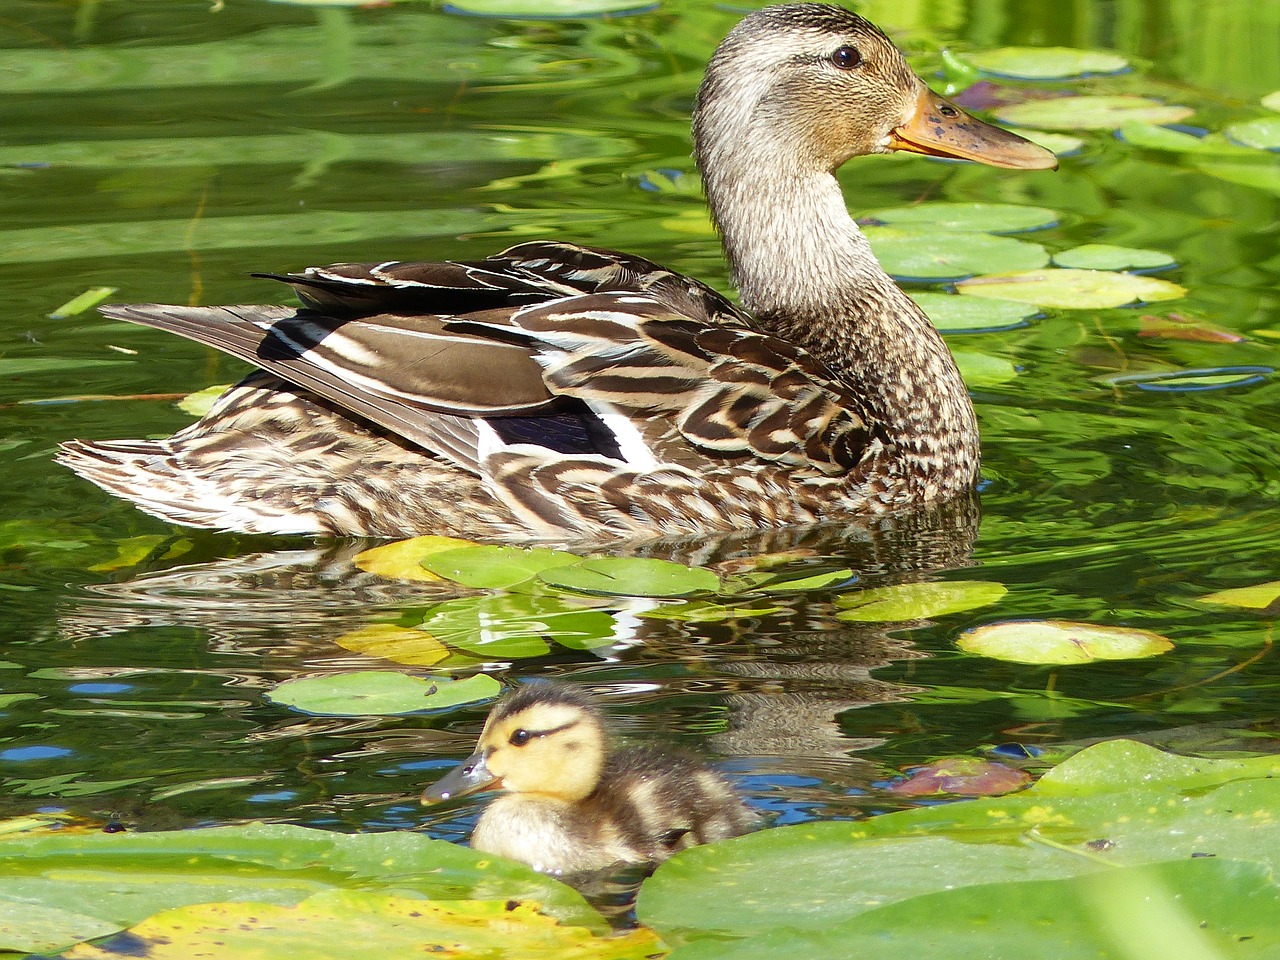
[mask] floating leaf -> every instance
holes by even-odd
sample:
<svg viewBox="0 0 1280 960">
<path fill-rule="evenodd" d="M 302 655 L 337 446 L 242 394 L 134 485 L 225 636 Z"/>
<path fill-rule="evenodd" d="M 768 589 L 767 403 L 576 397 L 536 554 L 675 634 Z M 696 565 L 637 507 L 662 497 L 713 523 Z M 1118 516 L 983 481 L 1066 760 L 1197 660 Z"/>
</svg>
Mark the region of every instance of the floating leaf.
<svg viewBox="0 0 1280 960">
<path fill-rule="evenodd" d="M 1031 782 L 1031 774 L 998 762 L 971 757 L 954 757 L 940 760 L 908 770 L 905 778 L 894 782 L 887 788 L 891 793 L 902 796 L 926 796 L 940 794 L 950 794 L 966 796 L 995 796 L 1021 789 Z"/>
<path fill-rule="evenodd" d="M 648 0 L 448 0 L 444 8 L 450 12 L 489 17 L 499 17 L 513 19 L 569 19 L 638 13 L 653 9 L 657 4 Z"/>
<path fill-rule="evenodd" d="M 636 614 L 645 619 L 662 619 L 693 623 L 706 622 L 717 622 L 762 617 L 782 612 L 784 608 L 765 604 L 759 605 L 748 603 L 730 605 L 701 600 L 686 600 L 675 603 L 665 604 Z"/>
<path fill-rule="evenodd" d="M 656 936 L 645 928 L 601 936 L 587 928 L 566 926 L 543 914 L 535 903 L 513 900 L 462 900 L 436 901 L 368 891 L 337 890 L 320 892 L 291 907 L 261 902 L 204 903 L 181 907 L 152 916 L 118 937 L 100 944 L 79 946 L 64 954 L 70 960 L 107 960 L 144 955 L 152 960 L 186 960 L 204 956 L 284 958 L 307 960 L 381 960 L 388 957 L 430 956 L 437 953 L 457 958 L 516 956 L 533 960 L 640 960 L 665 952 Z"/>
<path fill-rule="evenodd" d="M 369 625 L 338 637 L 335 642 L 346 649 L 408 665 L 429 666 L 439 663 L 450 656 L 450 650 L 435 637 L 418 628 L 382 623 Z"/>
<path fill-rule="evenodd" d="M 963 632 L 956 642 L 960 649 L 991 658 L 1033 664 L 1078 664 L 1099 660 L 1138 659 L 1161 654 L 1173 649 L 1173 643 L 1166 638 L 1147 630 L 1054 620 L 1021 620 L 992 623 Z"/>
<path fill-rule="evenodd" d="M 1231 141 L 1248 147 L 1275 152 L 1280 150 L 1280 117 L 1267 117 L 1231 125 L 1222 132 Z"/>
<path fill-rule="evenodd" d="M 177 404 L 178 408 L 184 412 L 194 417 L 201 418 L 207 415 L 218 399 L 230 388 L 231 384 L 216 384 L 186 395 Z"/>
<path fill-rule="evenodd" d="M 1004 47 L 967 54 L 967 59 L 985 73 L 1010 79 L 1031 80 L 1065 79 L 1118 73 L 1129 69 L 1129 62 L 1123 57 L 1112 52 L 1092 51 L 1063 47 Z"/>
<path fill-rule="evenodd" d="M 1035 307 L 1013 301 L 965 298 L 956 295 L 931 292 L 916 292 L 909 295 L 924 311 L 936 328 L 943 331 L 970 332 L 1007 329 L 1024 325 L 1029 318 L 1037 316 L 1039 312 Z"/>
<path fill-rule="evenodd" d="M 1113 375 L 1101 378 L 1102 382 L 1115 386 L 1134 386 L 1143 390 L 1155 392 L 1198 392 L 1249 386 L 1263 382 L 1274 372 L 1273 368 L 1261 366 L 1235 366 Z"/>
<path fill-rule="evenodd" d="M 1013 238 L 981 233 L 955 233 L 932 231 L 903 230 L 891 227 L 868 228 L 865 232 L 874 253 L 887 273 L 898 279 L 937 282 L 954 281 L 991 271 L 1032 269 L 1048 263 L 1049 255 L 1042 246 Z"/>
<path fill-rule="evenodd" d="M 1130 121 L 1141 121 L 1157 124 L 1177 123 L 1191 116 L 1194 111 L 1189 107 L 1165 104 L 1155 100 L 1131 95 L 1086 95 L 1031 101 L 1000 108 L 997 112 L 998 119 L 1006 123 L 1040 128 L 1072 130 L 1081 129 L 1113 130 Z"/>
<path fill-rule="evenodd" d="M 22 953 L 52 953 L 81 941 L 99 938 L 120 931 L 120 924 L 71 910 L 34 903 L 21 903 L 0 899 L 0 951 Z"/>
<path fill-rule="evenodd" d="M 1132 303 L 1174 299 L 1185 295 L 1185 289 L 1179 285 L 1157 278 L 1105 271 L 1055 268 L 1044 270 L 997 274 L 977 277 L 957 284 L 957 291 L 963 295 L 1004 299 L 1050 307 L 1077 309 L 1096 309 L 1123 306 Z"/>
<path fill-rule="evenodd" d="M 474 542 L 456 538 L 427 535 L 372 548 L 356 555 L 353 562 L 360 569 L 390 579 L 425 581 L 438 581 L 442 578 L 424 569 L 421 562 L 431 555 L 461 548 L 477 546 Z"/>
<path fill-rule="evenodd" d="M 1206 174 L 1225 181 L 1261 190 L 1280 196 L 1280 165 L 1273 162 L 1242 162 L 1236 163 L 1221 161 L 1199 161 L 1196 168 Z"/>
<path fill-rule="evenodd" d="M 112 295 L 117 292 L 117 288 L 101 286 L 90 288 L 48 314 L 49 319 L 59 320 L 78 315 L 96 306 Z"/>
<path fill-rule="evenodd" d="M 265 695 L 269 701 L 312 714 L 331 716 L 382 716 L 441 709 L 488 700 L 502 692 L 499 682 L 485 673 L 460 680 L 441 678 L 425 679 L 391 671 L 357 671 L 302 678 L 283 682 Z"/>
<path fill-rule="evenodd" d="M 585 560 L 571 566 L 563 566 L 543 571 L 539 576 L 542 581 L 553 586 L 590 594 L 623 596 L 666 597 L 685 596 L 700 592 L 715 592 L 721 584 L 717 575 L 706 569 L 688 567 L 661 559 L 608 557 Z"/>
<path fill-rule="evenodd" d="M 1260 610 L 1266 610 L 1280 604 L 1280 581 L 1272 581 L 1252 586 L 1223 590 L 1197 598 L 1197 601 L 1203 603 L 1227 605 Z"/>
<path fill-rule="evenodd" d="M 953 350 L 953 356 L 966 384 L 976 387 L 987 386 L 995 386 L 1017 378 L 1017 370 L 1013 363 L 1006 359 L 972 351 Z"/>
<path fill-rule="evenodd" d="M 579 562 L 581 558 L 571 553 L 541 548 L 527 549 L 504 546 L 476 545 L 432 553 L 422 559 L 421 566 L 428 572 L 469 587 L 496 589 L 508 588 L 531 579 L 544 570 Z"/>
<path fill-rule="evenodd" d="M 432 607 L 420 628 L 445 645 L 486 660 L 510 660 L 540 656 L 548 653 L 550 641 L 575 649 L 588 649 L 613 641 L 617 623 L 609 613 L 586 608 L 583 601 L 570 597 L 539 595 L 506 594 L 497 596 L 467 597 L 446 601 Z"/>
<path fill-rule="evenodd" d="M 1053 264 L 1060 267 L 1096 270 L 1125 271 L 1165 269 L 1176 265 L 1175 259 L 1162 251 L 1095 243 L 1078 246 L 1053 255 Z"/>
<path fill-rule="evenodd" d="M 840 620 L 863 622 L 898 622 L 932 618 L 979 608 L 998 602 L 1008 591 L 1004 584 L 988 581 L 939 581 L 901 584 L 870 589 L 843 595 L 835 601 L 842 611 L 838 616 Z"/>
<path fill-rule="evenodd" d="M 1235 332 L 1208 323 L 1204 321 L 1174 313 L 1162 316 L 1144 315 L 1139 318 L 1139 337 L 1158 339 L 1166 339 L 1208 343 L 1237 343 L 1245 341 L 1245 337 Z"/>
<path fill-rule="evenodd" d="M 1230 142 L 1223 137 L 1214 135 L 1201 137 L 1191 133 L 1141 121 L 1128 121 L 1120 126 L 1116 134 L 1123 142 L 1139 148 L 1172 151 L 1183 153 L 1239 155 L 1247 154 L 1248 150 Z"/>
<path fill-rule="evenodd" d="M 1054 210 L 1041 207 L 994 203 L 969 203 L 936 201 L 879 210 L 866 214 L 864 218 L 895 226 L 925 226 L 952 232 L 979 232 L 1003 234 L 1039 230 L 1055 226 L 1059 221 L 1059 214 Z"/>
<path fill-rule="evenodd" d="M 1079 152 L 1083 149 L 1085 142 L 1082 138 L 1076 136 L 1053 132 L 1025 128 L 1019 132 L 1021 136 L 1049 150 L 1059 157 L 1069 156 Z"/>
<path fill-rule="evenodd" d="M 1280 89 L 1263 97 L 1260 102 L 1265 107 L 1274 111 L 1280 112 Z"/>
</svg>

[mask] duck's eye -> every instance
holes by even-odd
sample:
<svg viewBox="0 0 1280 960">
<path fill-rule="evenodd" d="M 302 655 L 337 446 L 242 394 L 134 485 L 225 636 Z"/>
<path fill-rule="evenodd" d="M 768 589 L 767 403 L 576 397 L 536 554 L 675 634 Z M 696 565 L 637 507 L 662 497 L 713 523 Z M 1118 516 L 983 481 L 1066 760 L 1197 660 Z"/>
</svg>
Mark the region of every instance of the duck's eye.
<svg viewBox="0 0 1280 960">
<path fill-rule="evenodd" d="M 851 70 L 859 66 L 863 60 L 858 48 L 851 46 L 842 46 L 833 52 L 830 58 L 832 63 L 841 70 Z"/>
<path fill-rule="evenodd" d="M 509 736 L 509 742 L 512 746 L 521 747 L 529 743 L 533 736 L 531 732 L 525 729 L 518 729 Z"/>
</svg>

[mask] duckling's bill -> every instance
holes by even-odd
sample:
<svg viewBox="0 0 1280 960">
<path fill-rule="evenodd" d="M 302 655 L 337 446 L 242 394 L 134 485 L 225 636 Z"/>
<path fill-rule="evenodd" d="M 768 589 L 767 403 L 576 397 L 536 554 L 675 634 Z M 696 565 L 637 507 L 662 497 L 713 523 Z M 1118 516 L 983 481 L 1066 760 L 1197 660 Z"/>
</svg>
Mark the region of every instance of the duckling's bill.
<svg viewBox="0 0 1280 960">
<path fill-rule="evenodd" d="M 1057 158 L 1052 152 L 1018 135 L 975 118 L 956 105 L 935 93 L 922 83 L 913 115 L 890 133 L 888 148 L 931 156 L 974 161 L 993 166 L 1016 169 L 1057 169 Z"/>
<path fill-rule="evenodd" d="M 500 784 L 500 779 L 488 769 L 485 752 L 477 751 L 435 783 L 422 792 L 420 799 L 423 805 L 432 804 L 471 794 Z"/>
</svg>

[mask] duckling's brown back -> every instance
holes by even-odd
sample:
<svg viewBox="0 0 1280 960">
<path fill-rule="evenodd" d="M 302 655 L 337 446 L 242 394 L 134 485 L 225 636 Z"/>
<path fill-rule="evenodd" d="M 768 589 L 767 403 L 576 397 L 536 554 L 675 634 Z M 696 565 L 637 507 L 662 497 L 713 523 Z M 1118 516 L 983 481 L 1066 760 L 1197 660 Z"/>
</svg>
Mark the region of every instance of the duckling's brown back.
<svg viewBox="0 0 1280 960">
<path fill-rule="evenodd" d="M 728 781 L 693 758 L 645 746 L 622 748 L 609 756 L 596 792 L 585 801 L 590 819 L 608 832 L 617 834 L 617 841 L 635 852 L 635 860 L 661 861 L 683 848 L 745 834 L 759 826 L 759 816 L 744 805 Z"/>
</svg>

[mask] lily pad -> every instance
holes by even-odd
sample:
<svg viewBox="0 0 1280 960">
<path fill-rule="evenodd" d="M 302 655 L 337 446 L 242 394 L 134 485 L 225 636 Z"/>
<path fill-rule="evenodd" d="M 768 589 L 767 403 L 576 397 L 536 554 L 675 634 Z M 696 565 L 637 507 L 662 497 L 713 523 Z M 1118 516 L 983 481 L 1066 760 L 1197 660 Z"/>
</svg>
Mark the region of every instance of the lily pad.
<svg viewBox="0 0 1280 960">
<path fill-rule="evenodd" d="M 178 401 L 177 405 L 180 410 L 196 418 L 202 418 L 208 413 L 220 397 L 230 388 L 231 384 L 217 384 L 189 394 Z"/>
<path fill-rule="evenodd" d="M 1177 265 L 1174 258 L 1161 251 L 1096 243 L 1077 246 L 1053 255 L 1053 264 L 1058 267 L 1094 270 L 1123 271 L 1140 271 L 1165 269 Z"/>
<path fill-rule="evenodd" d="M 1059 157 L 1071 156 L 1082 151 L 1085 144 L 1085 140 L 1077 136 L 1055 132 L 1025 128 L 1018 132 L 1026 139 L 1049 150 Z"/>
<path fill-rule="evenodd" d="M 152 960 L 185 960 L 203 956 L 282 958 L 302 960 L 383 960 L 387 957 L 429 956 L 436 953 L 464 960 L 513 955 L 532 960 L 641 960 L 662 953 L 662 945 L 651 931 L 639 929 L 602 936 L 587 928 L 566 926 L 543 914 L 535 903 L 512 900 L 466 900 L 432 901 L 386 893 L 346 890 L 320 892 L 294 905 L 254 902 L 205 903 L 179 907 L 150 917 L 120 936 L 96 945 L 79 945 L 66 953 L 67 960 L 107 960 L 144 955 Z"/>
<path fill-rule="evenodd" d="M 1259 610 L 1265 610 L 1280 605 L 1280 581 L 1272 581 L 1246 587 L 1227 589 L 1196 598 L 1197 602 L 1218 605 L 1226 605 Z"/>
<path fill-rule="evenodd" d="M 972 351 L 954 350 L 952 353 L 965 383 L 972 387 L 994 386 L 1014 380 L 1019 373 L 1012 362 L 1004 358 Z"/>
<path fill-rule="evenodd" d="M 1101 378 L 1102 382 L 1115 386 L 1133 386 L 1143 390 L 1155 392 L 1199 392 L 1242 387 L 1255 385 L 1263 382 L 1275 372 L 1272 368 L 1261 366 L 1235 366 L 1113 375 Z"/>
<path fill-rule="evenodd" d="M 865 232 L 876 257 L 887 272 L 896 279 L 907 281 L 951 282 L 987 272 L 1005 270 L 1029 270 L 1049 263 L 1049 255 L 1042 246 L 1022 240 L 983 233 L 954 233 L 942 231 L 904 230 L 892 227 L 867 228 Z"/>
<path fill-rule="evenodd" d="M 1188 132 L 1141 121 L 1129 121 L 1122 124 L 1116 132 L 1119 139 L 1128 144 L 1139 148 L 1199 154 L 1247 155 L 1248 149 L 1229 142 L 1225 137 L 1214 135 L 1200 137 Z"/>
<path fill-rule="evenodd" d="M 877 210 L 865 215 L 867 219 L 894 226 L 926 226 L 946 231 L 1003 234 L 1046 229 L 1056 225 L 1060 218 L 1057 212 L 1049 208 L 1011 204 L 946 202 L 938 201 Z"/>
<path fill-rule="evenodd" d="M 1008 591 L 1004 584 L 988 581 L 942 581 L 901 584 L 864 590 L 839 597 L 835 603 L 843 610 L 837 615 L 840 620 L 862 622 L 898 622 L 932 618 L 979 608 L 998 602 Z"/>
<path fill-rule="evenodd" d="M 391 671 L 357 671 L 296 679 L 283 682 L 265 695 L 269 701 L 311 714 L 329 716 L 383 716 L 442 709 L 491 699 L 501 692 L 501 685 L 491 676 L 482 673 L 459 681 L 446 678 L 425 679 Z"/>
<path fill-rule="evenodd" d="M 1261 98 L 1261 104 L 1268 109 L 1278 112 L 1280 112 L 1280 89 Z"/>
<path fill-rule="evenodd" d="M 1186 316 L 1176 313 L 1170 313 L 1162 316 L 1144 315 L 1139 318 L 1139 337 L 1155 339 L 1178 340 L 1203 343 L 1240 343 L 1246 339 L 1243 335 L 1192 316 Z"/>
<path fill-rule="evenodd" d="M 1039 315 L 1039 309 L 1016 301 L 964 298 L 956 295 L 933 292 L 917 292 L 909 295 L 926 314 L 937 329 L 952 332 L 973 332 L 1005 330 L 1024 325 L 1028 319 Z"/>
<path fill-rule="evenodd" d="M 588 594 L 619 596 L 658 597 L 675 597 L 715 591 L 720 587 L 719 577 L 709 570 L 689 567 L 668 561 L 650 558 L 605 557 L 585 560 L 570 566 L 562 566 L 542 571 L 538 579 L 552 586 Z"/>
<path fill-rule="evenodd" d="M 372 548 L 356 555 L 353 562 L 359 569 L 390 579 L 418 581 L 441 581 L 441 577 L 423 568 L 422 561 L 432 555 L 462 548 L 479 546 L 472 541 L 449 537 L 428 535 L 409 539 Z"/>
<path fill-rule="evenodd" d="M 1192 108 L 1164 103 L 1152 99 L 1128 95 L 1083 95 L 1044 100 L 1036 100 L 999 108 L 997 112 L 998 119 L 1004 123 L 1057 130 L 1113 130 L 1130 121 L 1141 121 L 1157 124 L 1177 123 L 1190 117 L 1194 112 Z"/>
<path fill-rule="evenodd" d="M 338 637 L 335 642 L 344 648 L 372 656 L 380 657 L 402 664 L 420 666 L 432 666 L 450 657 L 450 650 L 440 641 L 422 629 L 385 623 L 369 625 Z"/>
<path fill-rule="evenodd" d="M 608 612 L 589 609 L 577 598 L 548 595 L 504 594 L 493 596 L 467 597 L 449 600 L 431 607 L 419 629 L 448 647 L 488 661 L 513 660 L 546 655 L 551 641 L 573 649 L 589 649 L 614 641 L 617 622 Z M 381 655 L 396 659 L 393 651 L 386 648 Z"/>
<path fill-rule="evenodd" d="M 889 785 L 887 791 L 900 796 L 927 796 L 941 794 L 964 796 L 995 796 L 1021 789 L 1031 782 L 1031 775 L 1025 771 L 997 762 L 973 757 L 955 757 L 936 761 L 907 771 L 907 776 Z"/>
<path fill-rule="evenodd" d="M 449 0 L 443 8 L 449 12 L 479 16 L 515 19 L 570 19 L 586 17 L 613 16 L 643 12 L 654 8 L 657 4 L 648 0 Z"/>
<path fill-rule="evenodd" d="M 1196 166 L 1201 172 L 1219 179 L 1280 196 L 1280 165 L 1273 162 L 1249 162 L 1199 161 Z"/>
<path fill-rule="evenodd" d="M 962 295 L 1012 300 L 1041 306 L 1074 309 L 1096 309 L 1118 307 L 1137 302 L 1150 302 L 1174 299 L 1185 296 L 1185 288 L 1162 279 L 1107 271 L 1053 268 L 1049 269 L 980 276 L 957 284 L 957 289 Z"/>
<path fill-rule="evenodd" d="M 747 602 L 736 604 L 724 604 L 701 600 L 686 600 L 673 603 L 668 603 L 642 612 L 637 615 L 645 619 L 661 619 L 695 623 L 704 622 L 720 622 L 762 617 L 782 612 L 784 608 L 763 603 L 755 604 Z"/>
<path fill-rule="evenodd" d="M 50 953 L 81 941 L 99 938 L 117 932 L 120 928 L 119 924 L 71 910 L 48 906 L 37 903 L 17 903 L 0 899 L 0 950 L 22 953 Z"/>
<path fill-rule="evenodd" d="M 1256 120 L 1234 124 L 1224 130 L 1225 136 L 1231 141 L 1248 147 L 1275 152 L 1280 150 L 1280 117 L 1265 117 Z"/>
<path fill-rule="evenodd" d="M 1031 664 L 1078 664 L 1101 660 L 1138 659 L 1158 655 L 1173 649 L 1173 643 L 1166 638 L 1147 630 L 1121 627 L 1111 627 L 1057 620 L 1021 620 L 992 623 L 963 632 L 957 640 L 959 649 L 991 658 Z"/>
<path fill-rule="evenodd" d="M 469 587 L 497 589 L 508 588 L 532 579 L 541 571 L 578 562 L 581 558 L 571 553 L 541 548 L 527 549 L 502 546 L 477 545 L 429 554 L 420 561 L 423 569 L 438 576 Z"/>
<path fill-rule="evenodd" d="M 971 53 L 966 58 L 986 74 L 1010 79 L 1029 80 L 1046 80 L 1075 78 L 1119 73 L 1129 69 L 1129 61 L 1116 53 L 1061 47 L 1004 47 Z"/>
</svg>

